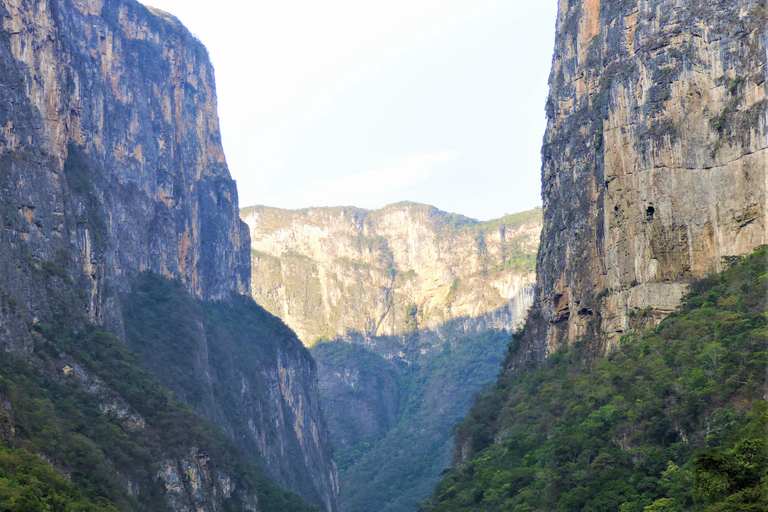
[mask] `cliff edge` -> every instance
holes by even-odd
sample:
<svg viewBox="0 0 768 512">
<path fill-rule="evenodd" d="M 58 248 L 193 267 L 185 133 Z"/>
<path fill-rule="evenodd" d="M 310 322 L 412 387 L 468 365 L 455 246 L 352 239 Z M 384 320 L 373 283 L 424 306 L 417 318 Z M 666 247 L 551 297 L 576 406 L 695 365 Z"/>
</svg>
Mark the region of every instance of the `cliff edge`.
<svg viewBox="0 0 768 512">
<path fill-rule="evenodd" d="M 768 240 L 768 135 L 766 115 L 766 4 L 761 0 L 708 2 L 560 0 L 547 112 L 548 122 L 542 152 L 543 231 L 537 263 L 537 294 L 526 332 L 528 355 L 539 358 L 588 334 L 602 341 L 592 350 L 597 354 L 616 344 L 624 332 L 655 323 L 675 309 L 691 280 L 721 268 L 721 257 L 747 253 Z"/>
<path fill-rule="evenodd" d="M 142 279 L 151 274 L 179 281 L 190 298 L 235 309 L 250 292 L 249 229 L 239 220 L 237 189 L 229 173 L 221 144 L 213 69 L 205 49 L 173 16 L 131 0 L 8 0 L 0 3 L 0 214 L 0 264 L 6 270 L 0 278 L 0 347 L 35 363 L 42 325 L 83 332 L 80 317 L 113 333 L 135 350 L 134 337 L 126 336 L 126 307 L 134 304 Z M 268 336 L 231 340 L 207 330 L 200 313 L 190 315 L 198 358 L 188 370 L 207 388 L 197 399 L 170 375 L 158 374 L 165 385 L 187 399 L 188 405 L 230 432 L 252 431 L 238 440 L 250 462 L 263 463 L 268 474 L 315 505 L 336 510 L 335 468 L 318 404 L 316 370 L 309 354 L 278 320 L 266 314 L 260 317 L 266 333 L 280 332 L 280 340 L 270 340 Z M 232 359 L 230 366 L 214 371 L 209 357 L 217 351 L 245 350 L 282 347 L 274 357 Z M 179 350 L 165 338 L 155 339 L 157 350 L 143 359 L 160 364 Z M 233 398 L 222 405 L 221 389 L 234 396 L 243 387 L 241 403 Z M 262 384 L 262 390 L 239 386 L 243 378 Z M 50 339 L 45 340 L 66 355 L 64 346 Z M 266 365 L 262 367 L 246 364 L 257 359 Z M 264 392 L 272 389 L 279 399 Z"/>
</svg>

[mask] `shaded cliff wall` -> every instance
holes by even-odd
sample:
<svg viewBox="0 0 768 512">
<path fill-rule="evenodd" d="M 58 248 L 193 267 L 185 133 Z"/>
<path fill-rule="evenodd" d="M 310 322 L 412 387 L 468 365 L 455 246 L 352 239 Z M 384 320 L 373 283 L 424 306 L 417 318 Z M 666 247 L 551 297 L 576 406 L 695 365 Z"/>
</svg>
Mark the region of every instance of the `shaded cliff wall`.
<svg viewBox="0 0 768 512">
<path fill-rule="evenodd" d="M 306 345 L 311 345 L 320 338 L 339 338 L 376 346 L 376 351 L 388 357 L 407 358 L 408 345 L 432 345 L 444 338 L 444 327 L 472 332 L 495 328 L 512 329 L 521 322 L 532 300 L 533 258 L 540 230 L 540 209 L 487 222 L 481 222 L 414 203 L 399 203 L 374 211 L 351 208 L 321 208 L 293 211 L 264 207 L 246 208 L 240 214 L 251 230 L 254 299 L 293 328 Z"/>
<path fill-rule="evenodd" d="M 246 297 L 236 296 L 227 301 L 212 302 L 196 300 L 187 293 L 180 282 L 172 282 L 150 273 L 143 273 L 133 285 L 132 293 L 126 298 L 125 321 L 126 341 L 148 368 L 165 384 L 196 411 L 220 425 L 237 442 L 241 454 L 283 486 L 295 492 L 308 503 L 333 511 L 337 510 L 338 476 L 328 432 L 321 412 L 316 365 L 308 351 L 286 325 Z"/>
<path fill-rule="evenodd" d="M 97 323 L 116 323 L 119 331 L 118 295 L 127 288 L 128 279 L 145 269 L 182 280 L 193 295 L 208 299 L 226 298 L 230 292 L 249 293 L 248 233 L 237 217 L 237 190 L 229 175 L 220 142 L 213 71 L 205 50 L 174 18 L 158 12 L 154 14 L 136 2 L 89 0 L 9 0 L 2 3 L 3 30 L 1 40 L 3 88 L 0 98 L 0 165 L 3 171 L 2 202 L 6 224 L 3 236 L 6 261 L 55 261 L 88 284 L 86 304 L 90 318 Z M 21 292 L 28 311 L 40 307 L 28 293 L 28 277 L 21 273 L 3 287 Z M 11 317 L 5 321 L 15 323 L 29 320 Z"/>
<path fill-rule="evenodd" d="M 0 6 L 0 201 L 0 264 L 6 270 L 0 278 L 0 346 L 33 359 L 34 326 L 60 322 L 63 304 L 125 339 L 124 310 L 132 285 L 143 270 L 179 280 L 190 295 L 206 301 L 231 301 L 251 292 L 248 228 L 238 219 L 237 190 L 229 174 L 220 141 L 213 70 L 204 47 L 173 17 L 130 0 L 4 0 Z M 294 424 L 278 415 L 267 392 L 251 397 L 260 417 L 281 433 L 258 442 L 252 437 L 238 439 L 246 453 L 259 452 L 267 462 L 267 470 L 278 482 L 319 505 L 335 510 L 335 469 L 318 408 L 306 407 L 302 414 L 318 413 L 306 426 L 313 431 L 297 433 Z M 279 361 L 269 360 L 271 367 L 248 366 L 241 357 L 230 373 L 220 371 L 217 385 L 230 389 L 229 378 L 264 379 L 298 410 L 317 401 L 316 373 L 310 357 L 293 337 L 294 350 L 287 350 Z M 279 442 L 301 443 L 300 435 L 316 438 L 317 443 L 306 443 L 307 452 L 324 445 L 307 457 L 317 459 L 324 470 L 316 481 L 308 468 L 294 468 L 298 459 L 281 460 Z M 256 419 L 234 408 L 223 412 L 207 402 L 187 403 L 230 430 Z M 207 344 L 192 371 L 212 386 Z M 213 346 L 220 342 L 200 327 L 198 332 Z M 183 392 L 176 381 L 165 379 L 164 384 Z M 266 324 L 283 326 L 277 319 L 264 317 Z"/>
<path fill-rule="evenodd" d="M 526 336 L 528 354 L 539 358 L 589 333 L 604 341 L 592 347 L 596 354 L 615 344 L 623 332 L 657 321 L 673 310 L 692 278 L 720 268 L 722 256 L 746 253 L 768 240 L 768 131 L 766 127 L 766 4 L 764 0 L 684 0 L 640 1 L 561 0 L 547 109 L 548 123 L 542 151 L 544 223 L 538 261 L 536 305 L 530 316 Z"/>
</svg>

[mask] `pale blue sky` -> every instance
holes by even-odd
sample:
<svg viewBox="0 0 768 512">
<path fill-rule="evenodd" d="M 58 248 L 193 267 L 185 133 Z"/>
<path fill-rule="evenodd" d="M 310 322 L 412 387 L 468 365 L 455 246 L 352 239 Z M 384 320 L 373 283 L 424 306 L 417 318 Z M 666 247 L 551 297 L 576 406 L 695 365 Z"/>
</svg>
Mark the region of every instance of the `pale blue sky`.
<svg viewBox="0 0 768 512">
<path fill-rule="evenodd" d="M 175 14 L 208 48 L 216 73 L 223 144 L 232 176 L 237 180 L 241 207 L 259 204 L 286 208 L 350 205 L 374 209 L 403 199 L 421 202 L 480 219 L 488 219 L 540 205 L 540 147 L 545 125 L 544 112 L 557 6 L 556 0 L 311 0 L 251 1 L 217 0 L 214 8 L 209 0 L 146 0 L 148 4 Z"/>
</svg>

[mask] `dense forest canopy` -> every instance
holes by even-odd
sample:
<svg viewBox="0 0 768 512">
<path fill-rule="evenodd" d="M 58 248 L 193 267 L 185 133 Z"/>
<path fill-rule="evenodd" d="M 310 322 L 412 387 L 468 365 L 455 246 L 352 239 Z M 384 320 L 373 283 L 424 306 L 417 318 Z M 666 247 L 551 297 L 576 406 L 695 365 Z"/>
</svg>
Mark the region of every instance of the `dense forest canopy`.
<svg viewBox="0 0 768 512">
<path fill-rule="evenodd" d="M 684 298 L 679 310 L 654 328 L 625 336 L 619 348 L 603 359 L 585 359 L 581 343 L 551 355 L 541 366 L 531 366 L 514 373 L 502 374 L 500 380 L 478 398 L 469 416 L 455 429 L 458 447 L 465 446 L 471 455 L 470 461 L 447 472 L 431 498 L 422 504 L 421 512 L 512 511 L 656 512 L 694 510 L 711 512 L 768 510 L 768 406 L 765 401 L 768 360 L 768 247 L 762 246 L 749 256 L 727 258 L 731 268 L 693 283 L 691 293 Z M 509 358 L 518 349 L 513 341 Z"/>
</svg>

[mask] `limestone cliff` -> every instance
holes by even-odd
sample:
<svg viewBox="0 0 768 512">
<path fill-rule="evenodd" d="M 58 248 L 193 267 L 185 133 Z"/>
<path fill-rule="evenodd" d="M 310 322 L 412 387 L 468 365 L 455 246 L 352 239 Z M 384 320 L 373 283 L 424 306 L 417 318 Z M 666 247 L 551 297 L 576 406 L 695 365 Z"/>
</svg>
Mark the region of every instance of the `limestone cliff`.
<svg viewBox="0 0 768 512">
<path fill-rule="evenodd" d="M 441 337 L 439 330 L 448 323 L 470 333 L 491 328 L 513 328 L 522 320 L 532 298 L 533 264 L 531 255 L 537 247 L 540 228 L 540 211 L 536 210 L 487 222 L 480 222 L 415 203 L 400 203 L 374 211 L 351 208 L 321 208 L 293 211 L 264 207 L 242 209 L 241 216 L 251 229 L 252 291 L 254 299 L 293 328 L 305 344 L 311 345 L 319 338 L 340 338 L 377 346 L 376 351 L 387 357 L 414 359 L 407 352 L 412 349 L 427 350 Z M 384 337 L 401 339 L 400 344 L 385 344 Z"/>
<path fill-rule="evenodd" d="M 764 0 L 671 0 L 651 1 L 560 0 L 547 112 L 548 124 L 542 151 L 543 227 L 539 256 L 536 303 L 526 331 L 528 352 L 538 358 L 589 333 L 602 342 L 592 348 L 598 354 L 617 342 L 622 334 L 643 324 L 654 323 L 674 309 L 691 279 L 721 268 L 721 256 L 747 253 L 768 240 L 768 134 L 766 115 L 766 4 Z"/>
<path fill-rule="evenodd" d="M 347 512 L 415 510 L 418 502 L 425 498 L 452 456 L 451 427 L 467 412 L 474 393 L 494 378 L 510 339 L 509 331 L 521 326 L 533 295 L 533 265 L 541 224 L 540 209 L 482 223 L 415 203 L 398 203 L 373 212 L 354 208 L 314 208 L 295 212 L 257 206 L 240 211 L 251 231 L 254 298 L 264 307 L 285 320 L 310 347 L 318 366 L 321 403 L 339 461 L 341 509 Z"/>
<path fill-rule="evenodd" d="M 5 270 L 0 278 L 0 347 L 33 360 L 38 339 L 35 327 L 60 322 L 69 309 L 125 339 L 124 307 L 133 284 L 143 270 L 179 280 L 190 295 L 206 301 L 230 301 L 233 295 L 249 295 L 250 275 L 248 228 L 238 219 L 237 189 L 229 174 L 220 141 L 213 70 L 204 47 L 172 16 L 129 0 L 3 0 L 0 4 L 0 178 L 0 264 Z M 267 368 L 237 366 L 237 377 L 265 378 L 296 411 L 310 431 L 297 433 L 295 425 L 279 416 L 268 394 L 249 395 L 252 407 L 281 435 L 264 439 L 254 436 L 240 440 L 246 453 L 256 453 L 269 462 L 268 472 L 280 482 L 328 509 L 335 509 L 334 466 L 324 445 L 326 433 L 318 411 L 314 364 L 294 337 L 279 362 Z M 302 461 L 271 456 L 286 441 L 306 448 L 305 456 L 323 467 L 322 476 L 316 480 Z M 237 422 L 257 421 L 255 416 L 200 406 L 199 411 L 230 429 Z M 202 356 L 194 374 L 211 379 L 207 360 Z M 268 325 L 281 324 L 274 318 L 264 318 Z M 317 414 L 310 422 L 305 415 Z"/>
<path fill-rule="evenodd" d="M 3 31 L 2 35 L 3 77 L 0 144 L 6 247 L 12 246 L 16 260 L 23 261 L 22 252 L 37 262 L 55 259 L 75 275 L 85 275 L 91 282 L 87 300 L 89 316 L 98 323 L 117 320 L 117 295 L 126 289 L 128 279 L 145 269 L 182 280 L 193 294 L 206 299 L 224 299 L 230 292 L 249 293 L 248 234 L 237 218 L 237 190 L 230 179 L 220 142 L 213 71 L 203 46 L 170 15 L 152 13 L 138 3 L 95 0 L 9 0 L 2 3 Z"/>
</svg>

